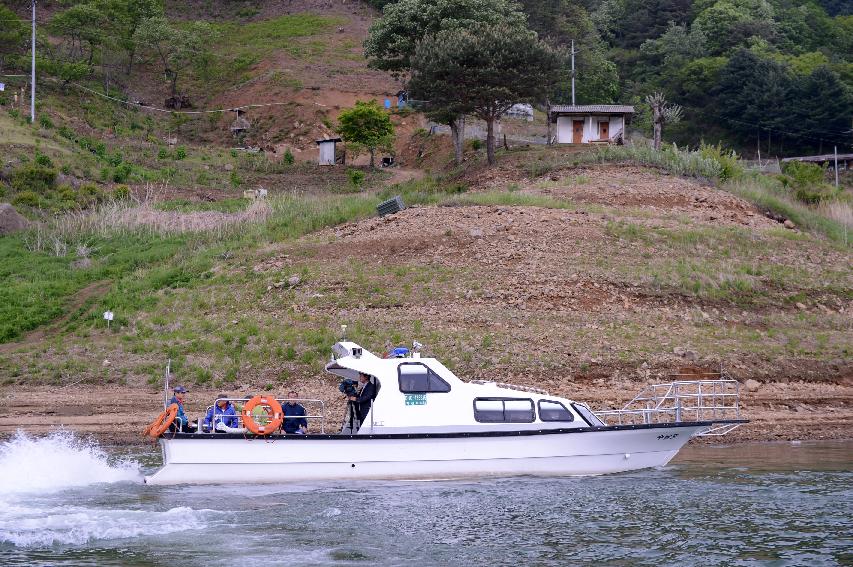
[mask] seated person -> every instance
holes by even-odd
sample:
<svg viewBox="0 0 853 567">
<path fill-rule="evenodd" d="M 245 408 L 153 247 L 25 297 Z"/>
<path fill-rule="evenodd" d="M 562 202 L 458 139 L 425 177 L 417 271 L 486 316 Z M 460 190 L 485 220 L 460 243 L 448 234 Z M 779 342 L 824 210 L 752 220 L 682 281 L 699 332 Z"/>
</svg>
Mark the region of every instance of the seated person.
<svg viewBox="0 0 853 567">
<path fill-rule="evenodd" d="M 174 390 L 174 394 L 167 405 L 178 404 L 178 409 L 177 416 L 169 427 L 170 431 L 174 432 L 195 433 L 198 424 L 189 422 L 189 418 L 185 413 L 183 403 L 185 395 L 188 390 L 184 387 L 179 385 Z"/>
<path fill-rule="evenodd" d="M 234 405 L 229 401 L 225 399 L 227 394 L 220 394 L 217 398 L 217 403 L 209 409 L 203 421 L 202 426 L 204 431 L 225 432 L 225 427 L 234 428 L 238 427 L 238 422 Z"/>
<path fill-rule="evenodd" d="M 307 418 L 298 416 L 306 416 L 307 412 L 303 406 L 295 401 L 299 396 L 297 391 L 291 391 L 288 396 L 289 400 L 282 406 L 284 416 L 283 427 L 284 434 L 306 434 L 308 425 Z"/>
</svg>

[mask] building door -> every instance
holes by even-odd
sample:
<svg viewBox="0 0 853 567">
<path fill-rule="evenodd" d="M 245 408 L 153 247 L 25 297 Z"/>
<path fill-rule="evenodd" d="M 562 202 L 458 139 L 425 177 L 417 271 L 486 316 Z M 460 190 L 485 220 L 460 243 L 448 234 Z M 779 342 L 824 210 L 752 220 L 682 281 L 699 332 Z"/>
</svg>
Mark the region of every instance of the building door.
<svg viewBox="0 0 853 567">
<path fill-rule="evenodd" d="M 609 122 L 599 122 L 599 140 L 609 140 Z"/>
<path fill-rule="evenodd" d="M 571 143 L 579 144 L 583 143 L 584 120 L 573 120 L 573 142 Z"/>
</svg>

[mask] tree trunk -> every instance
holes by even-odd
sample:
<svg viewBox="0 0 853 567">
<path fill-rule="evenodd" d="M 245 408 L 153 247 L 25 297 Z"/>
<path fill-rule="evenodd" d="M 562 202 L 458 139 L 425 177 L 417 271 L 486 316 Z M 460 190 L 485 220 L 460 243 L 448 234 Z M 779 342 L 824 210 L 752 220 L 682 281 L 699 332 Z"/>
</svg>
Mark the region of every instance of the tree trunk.
<svg viewBox="0 0 853 567">
<path fill-rule="evenodd" d="M 461 115 L 452 120 L 450 125 L 453 139 L 455 155 L 455 161 L 456 165 L 461 165 L 463 158 L 464 141 L 465 119 L 465 115 Z"/>
<path fill-rule="evenodd" d="M 662 125 L 659 120 L 655 120 L 654 125 L 653 146 L 655 150 L 661 150 L 661 143 Z"/>
<path fill-rule="evenodd" d="M 495 152 L 495 138 L 494 127 L 495 117 L 490 117 L 486 120 L 487 124 L 487 137 L 486 141 L 487 159 L 489 165 L 493 165 L 496 163 Z"/>
<path fill-rule="evenodd" d="M 369 151 L 370 155 L 370 165 L 371 169 L 375 168 L 375 149 L 371 147 Z"/>
<path fill-rule="evenodd" d="M 547 130 L 546 137 L 547 135 L 546 144 L 548 146 L 552 145 L 551 138 L 552 140 L 552 129 L 550 115 L 551 106 L 549 100 L 546 100 L 546 118 Z"/>
</svg>

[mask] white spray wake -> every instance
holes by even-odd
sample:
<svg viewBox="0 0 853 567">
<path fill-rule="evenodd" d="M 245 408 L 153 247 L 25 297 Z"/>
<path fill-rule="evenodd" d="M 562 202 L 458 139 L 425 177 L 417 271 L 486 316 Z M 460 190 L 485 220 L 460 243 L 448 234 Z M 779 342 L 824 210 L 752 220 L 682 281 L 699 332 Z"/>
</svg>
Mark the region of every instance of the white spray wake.
<svg viewBox="0 0 853 567">
<path fill-rule="evenodd" d="M 105 452 L 93 443 L 79 440 L 70 432 L 62 431 L 43 437 L 32 437 L 21 431 L 8 441 L 0 444 L 0 470 L 4 471 L 4 478 L 0 486 L 0 498 L 7 496 L 25 493 L 45 494 L 71 488 L 101 483 L 112 483 L 126 481 L 142 481 L 138 464 L 131 461 L 111 462 Z"/>
<path fill-rule="evenodd" d="M 184 530 L 205 528 L 203 518 L 211 511 L 197 510 L 187 507 L 176 507 L 166 510 L 117 509 L 102 505 L 86 506 L 87 497 L 75 492 L 70 496 L 61 494 L 64 490 L 124 482 L 141 483 L 142 477 L 138 462 L 112 459 L 96 444 L 78 439 L 70 432 L 57 432 L 44 437 L 34 437 L 20 431 L 14 438 L 0 444 L 0 470 L 4 471 L 0 491 L 0 544 L 9 543 L 21 547 L 44 547 L 56 544 L 83 545 L 93 540 L 105 540 L 163 535 Z"/>
</svg>

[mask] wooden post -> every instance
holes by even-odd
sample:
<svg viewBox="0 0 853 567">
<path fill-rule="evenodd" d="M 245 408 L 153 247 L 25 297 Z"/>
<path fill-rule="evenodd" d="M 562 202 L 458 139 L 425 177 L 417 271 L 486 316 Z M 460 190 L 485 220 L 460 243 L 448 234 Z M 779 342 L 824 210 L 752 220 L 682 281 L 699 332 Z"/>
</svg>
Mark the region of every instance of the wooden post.
<svg viewBox="0 0 853 567">
<path fill-rule="evenodd" d="M 837 146 L 834 146 L 834 158 L 835 180 L 835 186 L 837 190 L 839 186 L 838 160 Z"/>
</svg>

